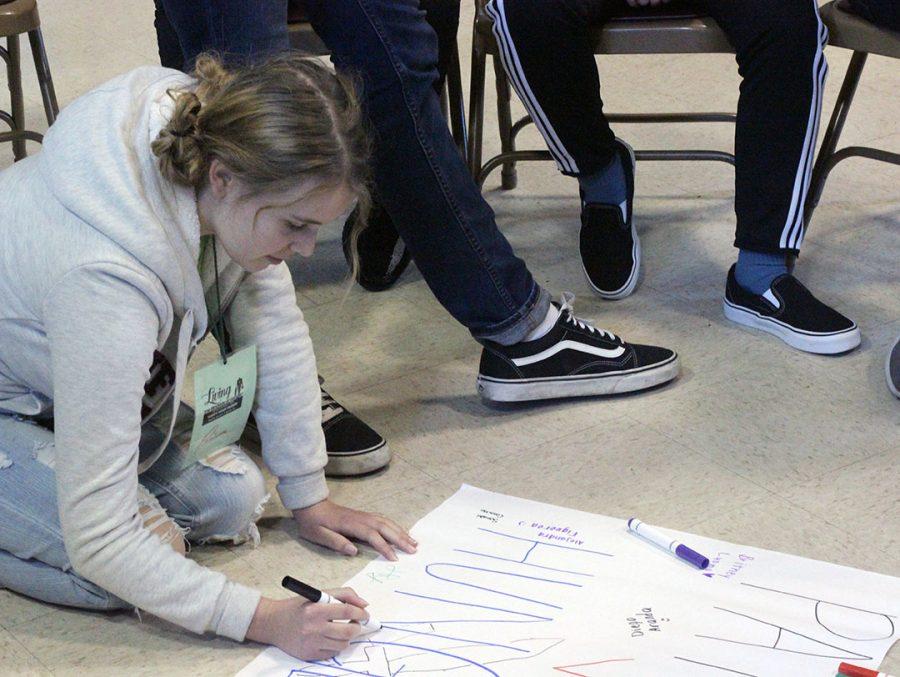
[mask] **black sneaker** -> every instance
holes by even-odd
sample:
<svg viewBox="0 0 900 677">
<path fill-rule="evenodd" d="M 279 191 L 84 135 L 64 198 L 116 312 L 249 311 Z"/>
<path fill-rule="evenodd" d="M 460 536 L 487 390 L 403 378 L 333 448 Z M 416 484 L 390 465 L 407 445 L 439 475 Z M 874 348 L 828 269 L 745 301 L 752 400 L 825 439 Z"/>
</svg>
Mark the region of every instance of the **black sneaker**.
<svg viewBox="0 0 900 677">
<path fill-rule="evenodd" d="M 632 209 L 634 193 L 635 158 L 633 149 L 621 139 L 615 139 L 615 144 L 621 160 L 626 179 L 626 190 L 625 217 L 619 204 L 583 203 L 581 212 L 580 251 L 584 271 L 590 285 L 603 299 L 621 299 L 631 294 L 638 283 L 641 255 L 639 239 L 634 226 Z"/>
<path fill-rule="evenodd" d="M 479 393 L 487 400 L 503 402 L 623 393 L 646 389 L 670 381 L 679 374 L 678 354 L 666 348 L 625 343 L 623 339 L 574 316 L 572 309 L 573 295 L 564 292 L 561 305 L 554 303 L 560 310 L 559 319 L 551 330 L 539 339 L 507 346 L 488 341 L 484 344 L 477 383 Z"/>
<path fill-rule="evenodd" d="M 347 410 L 325 391 L 321 388 L 322 408 L 322 425 L 325 438 L 328 460 L 325 469 L 326 477 L 344 477 L 368 474 L 386 466 L 391 458 L 391 452 L 384 438 L 364 422 Z M 241 442 L 246 448 L 259 451 L 261 446 L 258 428 L 252 414 L 246 426 Z"/>
<path fill-rule="evenodd" d="M 794 348 L 808 352 L 822 354 L 836 354 L 851 350 L 860 344 L 861 336 L 857 324 L 815 298 L 794 276 L 788 273 L 778 276 L 767 291 L 760 295 L 753 294 L 740 286 L 735 279 L 735 265 L 731 266 L 727 278 L 726 289 L 723 306 L 725 317 L 733 322 L 773 334 Z"/>
<path fill-rule="evenodd" d="M 373 429 L 341 405 L 322 388 L 322 423 L 325 436 L 328 459 L 325 469 L 326 476 L 341 477 L 364 475 L 385 467 L 391 459 L 391 452 L 385 439 Z"/>
<path fill-rule="evenodd" d="M 384 209 L 376 203 L 372 205 L 367 227 L 360 233 L 357 244 L 359 263 L 357 282 L 365 289 L 373 292 L 386 290 L 396 282 L 410 263 L 411 255 L 399 235 L 392 221 Z M 356 210 L 345 221 L 342 236 L 342 245 L 346 260 L 351 263 L 350 244 L 350 234 L 356 221 Z"/>
<path fill-rule="evenodd" d="M 888 387 L 891 393 L 896 397 L 900 398 L 900 337 L 898 337 L 888 355 L 886 361 L 885 370 Z"/>
</svg>

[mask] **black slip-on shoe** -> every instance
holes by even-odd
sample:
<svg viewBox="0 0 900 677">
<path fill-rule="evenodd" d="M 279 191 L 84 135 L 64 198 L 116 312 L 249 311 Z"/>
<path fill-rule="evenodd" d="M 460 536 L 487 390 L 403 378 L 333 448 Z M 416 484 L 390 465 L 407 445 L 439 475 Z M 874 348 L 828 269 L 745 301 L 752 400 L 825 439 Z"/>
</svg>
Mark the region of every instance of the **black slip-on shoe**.
<svg viewBox="0 0 900 677">
<path fill-rule="evenodd" d="M 356 281 L 366 290 L 374 292 L 386 290 L 394 284 L 406 269 L 411 260 L 411 256 L 388 214 L 379 204 L 373 204 L 367 227 L 360 233 L 357 243 L 357 250 L 359 261 L 359 267 Z M 355 210 L 348 218 L 344 225 L 342 235 L 342 246 L 347 263 L 351 263 L 350 236 L 358 215 Z"/>
<path fill-rule="evenodd" d="M 887 384 L 890 391 L 894 396 L 900 398 L 900 337 L 898 337 L 888 355 L 886 360 L 885 371 Z"/>
<path fill-rule="evenodd" d="M 633 210 L 635 163 L 634 151 L 628 144 L 618 138 L 614 141 L 621 160 L 626 179 L 626 191 L 625 216 L 619 204 L 583 203 L 581 215 L 580 252 L 584 272 L 591 287 L 603 298 L 612 300 L 624 298 L 632 293 L 638 282 L 641 254 L 640 243 L 633 221 Z"/>
<path fill-rule="evenodd" d="M 378 470 L 388 465 L 391 459 L 391 451 L 384 438 L 359 418 L 347 410 L 323 389 L 321 389 L 322 409 L 322 424 L 328 458 L 324 473 L 330 477 L 346 477 L 364 475 Z M 259 451 L 261 447 L 259 432 L 255 419 L 251 416 L 246 426 L 241 442 L 250 448 Z"/>
<path fill-rule="evenodd" d="M 554 303 L 560 310 L 559 318 L 551 330 L 539 339 L 507 346 L 488 341 L 484 343 L 477 383 L 478 393 L 489 401 L 508 402 L 623 393 L 647 389 L 672 380 L 679 374 L 678 354 L 666 348 L 627 343 L 621 338 L 574 316 L 572 308 L 574 296 L 564 292 L 561 304 Z"/>
<path fill-rule="evenodd" d="M 726 288 L 723 306 L 725 317 L 733 322 L 773 334 L 794 348 L 811 353 L 826 354 L 836 354 L 846 352 L 857 347 L 862 340 L 857 324 L 814 297 L 812 293 L 792 275 L 788 273 L 778 276 L 772 283 L 769 289 L 761 295 L 755 295 L 739 285 L 735 277 L 735 265 L 731 266 L 727 277 Z"/>
</svg>

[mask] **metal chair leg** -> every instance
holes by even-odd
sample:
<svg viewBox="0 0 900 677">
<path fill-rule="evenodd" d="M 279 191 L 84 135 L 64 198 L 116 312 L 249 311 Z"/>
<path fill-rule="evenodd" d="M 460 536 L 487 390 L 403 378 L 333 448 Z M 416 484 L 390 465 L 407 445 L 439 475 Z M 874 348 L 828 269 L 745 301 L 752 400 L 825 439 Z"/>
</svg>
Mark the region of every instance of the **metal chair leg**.
<svg viewBox="0 0 900 677">
<path fill-rule="evenodd" d="M 495 55 L 493 61 L 497 98 L 497 109 L 499 133 L 501 144 L 501 154 L 511 153 L 515 150 L 514 139 L 512 132 L 513 126 L 511 116 L 511 95 L 509 82 L 499 57 Z M 504 161 L 501 173 L 501 189 L 510 190 L 516 187 L 517 179 L 516 164 L 514 160 Z"/>
<path fill-rule="evenodd" d="M 440 106 L 442 115 L 446 122 L 450 120 L 449 112 L 448 93 L 448 89 L 445 83 L 441 90 L 440 95 Z"/>
<path fill-rule="evenodd" d="M 486 50 L 480 38 L 477 34 L 473 36 L 471 69 L 468 145 L 467 159 L 472 176 L 477 177 L 481 166 L 485 91 Z"/>
<path fill-rule="evenodd" d="M 24 130 L 24 100 L 22 90 L 20 48 L 18 35 L 7 36 L 7 51 L 8 55 L 7 64 L 8 85 L 11 102 L 11 116 L 14 127 L 13 132 L 20 132 Z M 15 161 L 23 159 L 26 155 L 25 138 L 14 136 L 12 140 L 13 152 Z"/>
<path fill-rule="evenodd" d="M 48 126 L 54 123 L 59 110 L 41 30 L 38 28 L 28 33 L 28 35 L 41 94 Z"/>
<path fill-rule="evenodd" d="M 862 73 L 868 54 L 864 52 L 857 52 L 853 54 L 840 90 L 830 121 L 817 157 L 815 162 L 809 189 L 807 193 L 804 214 L 804 221 L 807 226 L 823 192 L 825 182 L 831 169 L 835 165 L 832 161 L 844 125 Z"/>
</svg>

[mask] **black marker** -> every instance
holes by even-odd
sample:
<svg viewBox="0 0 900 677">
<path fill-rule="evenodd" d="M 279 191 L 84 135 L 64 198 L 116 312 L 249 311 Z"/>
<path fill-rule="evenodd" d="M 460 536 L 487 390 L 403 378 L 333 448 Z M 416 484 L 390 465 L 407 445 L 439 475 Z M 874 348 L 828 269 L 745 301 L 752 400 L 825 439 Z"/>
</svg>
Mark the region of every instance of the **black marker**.
<svg viewBox="0 0 900 677">
<path fill-rule="evenodd" d="M 326 592 L 317 589 L 290 576 L 285 576 L 282 580 L 282 586 L 287 589 L 314 603 L 329 604 L 343 604 L 344 602 L 333 597 Z M 382 628 L 381 623 L 375 620 L 370 616 L 368 620 L 358 621 L 364 632 L 374 632 Z"/>
</svg>

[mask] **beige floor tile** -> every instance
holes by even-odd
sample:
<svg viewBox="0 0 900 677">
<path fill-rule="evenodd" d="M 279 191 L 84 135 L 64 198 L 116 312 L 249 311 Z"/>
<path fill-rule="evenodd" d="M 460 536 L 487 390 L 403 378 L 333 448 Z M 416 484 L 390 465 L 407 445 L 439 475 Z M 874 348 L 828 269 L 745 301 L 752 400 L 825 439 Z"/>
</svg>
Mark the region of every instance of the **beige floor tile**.
<svg viewBox="0 0 900 677">
<path fill-rule="evenodd" d="M 623 417 L 542 445 L 532 447 L 524 445 L 519 453 L 495 463 L 487 463 L 459 474 L 457 480 L 487 489 L 581 510 L 626 518 L 635 514 L 649 522 L 681 528 L 700 515 L 720 512 L 769 495 L 761 487 L 740 477 L 667 437 L 634 420 Z"/>
<path fill-rule="evenodd" d="M 895 576 L 900 575 L 900 558 L 897 553 L 885 553 L 872 546 L 866 533 L 850 534 L 825 520 L 779 497 L 769 496 L 763 499 L 745 504 L 730 511 L 711 513 L 688 527 L 689 531 L 708 537 L 777 551 Z"/>
<path fill-rule="evenodd" d="M 0 628 L 11 628 L 21 623 L 30 621 L 55 611 L 57 607 L 34 600 L 7 590 L 0 590 Z"/>
<path fill-rule="evenodd" d="M 304 313 L 315 345 L 320 372 L 326 379 L 327 390 L 336 395 L 386 382 L 402 374 L 408 374 L 457 357 L 472 350 L 473 342 L 467 331 L 451 319 L 432 301 L 427 304 L 414 302 L 402 293 L 392 293 L 376 306 L 371 303 L 371 297 L 358 296 L 349 300 L 342 306 L 332 303 L 311 307 Z M 422 291 L 409 291 L 413 297 L 421 296 Z"/>
<path fill-rule="evenodd" d="M 843 224 L 842 229 L 829 232 L 826 236 L 818 237 L 816 230 L 816 222 L 811 223 L 811 233 L 808 237 L 818 245 L 827 250 L 832 251 L 849 263 L 855 265 L 863 265 L 879 277 L 871 281 L 884 289 L 897 291 L 897 274 L 896 257 L 892 255 L 900 248 L 900 236 L 896 224 L 900 211 L 896 203 L 886 203 L 882 205 L 874 205 L 867 209 L 861 210 L 851 218 L 846 218 L 850 206 L 845 203 L 840 213 L 830 205 L 825 208 L 823 218 Z M 900 180 L 900 167 L 893 170 Z"/>
<path fill-rule="evenodd" d="M 42 677 L 51 675 L 50 671 L 46 669 L 36 657 L 32 654 L 8 632 L 0 628 L 0 674 L 25 676 L 30 677 Z"/>
<path fill-rule="evenodd" d="M 782 493 L 784 499 L 851 534 L 868 542 L 867 550 L 879 549 L 888 556 L 896 557 L 900 550 L 900 502 L 897 496 L 898 465 L 900 465 L 900 443 L 895 447 L 884 453 L 829 472 L 815 479 L 795 485 Z M 900 568 L 893 573 L 900 574 Z"/>
<path fill-rule="evenodd" d="M 328 483 L 331 499 L 341 504 L 359 508 L 382 495 L 403 491 L 414 491 L 418 485 L 433 479 L 438 467 L 430 464 L 427 472 L 411 463 L 402 455 L 403 449 L 399 446 L 388 468 L 373 475 L 359 478 L 328 479 Z"/>
<path fill-rule="evenodd" d="M 366 396 L 370 405 L 361 409 L 389 441 L 395 453 L 427 474 L 438 479 L 450 478 L 465 470 L 521 453 L 523 446 L 549 444 L 575 430 L 588 428 L 615 415 L 596 399 L 563 404 L 491 406 L 483 402 L 476 393 L 475 382 L 478 360 L 474 357 L 448 362 L 399 381 L 387 389 L 375 387 L 354 395 L 355 400 Z M 527 442 L 523 441 L 522 432 L 526 425 L 530 431 Z"/>
<path fill-rule="evenodd" d="M 407 529 L 412 529 L 415 524 L 426 515 L 452 496 L 461 486 L 463 482 L 450 478 L 441 479 L 424 482 L 413 490 L 384 495 L 363 506 L 366 510 L 390 516 L 399 524 Z"/>
<path fill-rule="evenodd" d="M 649 400 L 643 412 L 650 426 L 735 472 L 777 493 L 794 483 L 817 477 L 828 471 L 880 453 L 896 442 L 896 426 L 889 406 L 873 412 L 830 382 L 812 379 L 801 370 L 785 363 L 776 366 L 758 362 L 755 368 L 745 362 L 745 378 L 707 394 L 687 383 L 681 393 L 668 392 Z M 767 393 L 764 399 L 755 394 L 761 392 Z"/>
</svg>

